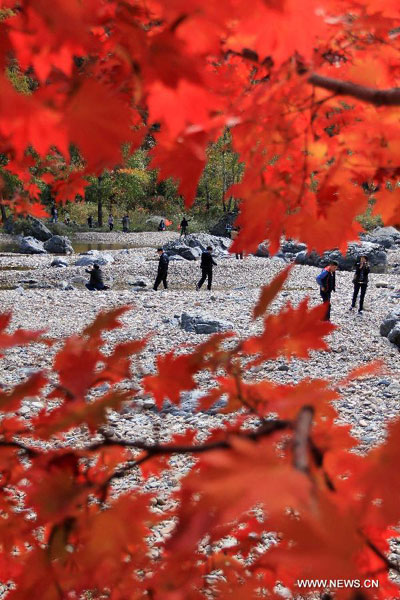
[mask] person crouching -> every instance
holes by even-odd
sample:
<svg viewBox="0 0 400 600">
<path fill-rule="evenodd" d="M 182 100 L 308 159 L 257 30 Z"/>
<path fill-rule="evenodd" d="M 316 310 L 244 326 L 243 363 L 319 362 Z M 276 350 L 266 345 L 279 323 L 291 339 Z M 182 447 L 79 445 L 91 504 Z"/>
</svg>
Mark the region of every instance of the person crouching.
<svg viewBox="0 0 400 600">
<path fill-rule="evenodd" d="M 86 272 L 90 274 L 90 278 L 89 282 L 85 284 L 88 290 L 93 291 L 108 290 L 109 288 L 108 286 L 104 285 L 103 274 L 100 268 L 99 264 L 95 263 L 91 269 L 86 269 Z"/>
</svg>

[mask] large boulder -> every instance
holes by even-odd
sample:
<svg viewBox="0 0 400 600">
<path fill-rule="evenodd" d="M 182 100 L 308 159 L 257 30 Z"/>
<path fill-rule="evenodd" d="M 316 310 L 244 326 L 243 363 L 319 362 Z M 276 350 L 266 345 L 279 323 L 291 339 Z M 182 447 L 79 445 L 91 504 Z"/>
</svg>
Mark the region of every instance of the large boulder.
<svg viewBox="0 0 400 600">
<path fill-rule="evenodd" d="M 100 253 L 99 251 L 91 250 L 86 253 L 80 255 L 79 259 L 75 262 L 75 266 L 91 266 L 96 263 L 103 266 L 114 262 L 114 258 L 110 254 L 104 253 Z"/>
<path fill-rule="evenodd" d="M 306 244 L 292 240 L 288 239 L 289 240 L 282 240 L 279 251 L 273 256 L 285 260 L 285 262 L 289 262 L 295 258 L 300 252 L 306 252 L 307 248 Z M 268 240 L 259 244 L 254 256 L 269 258 L 270 256 L 269 249 L 269 245 Z"/>
<path fill-rule="evenodd" d="M 166 243 L 163 248 L 169 256 L 179 255 L 188 260 L 195 260 L 201 257 L 202 252 L 210 245 L 213 249 L 213 254 L 216 256 L 227 256 L 231 241 L 229 238 L 218 237 L 203 233 L 196 234 L 190 234 L 186 236 Z"/>
<path fill-rule="evenodd" d="M 400 321 L 398 321 L 396 325 L 392 328 L 388 335 L 388 338 L 390 342 L 396 345 L 400 350 Z"/>
<path fill-rule="evenodd" d="M 69 239 L 65 236 L 53 235 L 49 240 L 44 243 L 44 248 L 49 252 L 55 254 L 73 254 L 73 248 Z"/>
<path fill-rule="evenodd" d="M 41 221 L 33 217 L 29 217 L 31 228 L 30 226 L 32 236 L 41 241 L 45 242 L 51 238 L 53 234 Z"/>
<path fill-rule="evenodd" d="M 226 321 L 217 319 L 209 315 L 190 315 L 187 313 L 182 313 L 180 321 L 181 328 L 188 332 L 200 334 L 210 334 L 233 329 L 233 323 Z"/>
<path fill-rule="evenodd" d="M 397 244 L 400 244 L 400 232 L 394 227 L 389 226 L 387 227 L 378 227 L 371 232 L 367 234 L 362 235 L 363 240 L 378 244 L 388 249 L 392 247 Z"/>
<path fill-rule="evenodd" d="M 219 220 L 210 230 L 210 234 L 214 236 L 226 236 L 226 227 L 228 226 L 233 227 L 235 221 L 238 215 L 238 212 L 228 212 L 223 215 Z"/>
<path fill-rule="evenodd" d="M 308 246 L 304 243 L 299 242 L 292 240 L 288 239 L 290 240 L 284 240 L 281 244 L 280 250 L 283 254 L 296 255 L 300 252 L 306 250 Z"/>
<path fill-rule="evenodd" d="M 46 250 L 44 247 L 43 242 L 39 241 L 33 237 L 29 236 L 27 237 L 23 237 L 19 238 L 19 249 L 22 254 L 47 254 Z"/>
<path fill-rule="evenodd" d="M 258 246 L 255 256 L 259 257 L 268 258 L 270 257 L 269 251 L 269 247 L 267 242 L 263 242 L 258 245 Z"/>
<path fill-rule="evenodd" d="M 52 237 L 52 233 L 47 226 L 38 219 L 30 216 L 26 218 L 19 218 L 15 219 L 13 216 L 9 216 L 4 225 L 4 229 L 5 233 L 17 235 L 19 234 L 28 237 L 32 237 L 42 242 L 46 241 Z"/>
<path fill-rule="evenodd" d="M 400 308 L 387 314 L 380 326 L 380 332 L 381 336 L 385 337 L 389 337 L 391 332 L 400 322 Z"/>
<path fill-rule="evenodd" d="M 295 262 L 298 264 L 315 266 L 323 268 L 332 260 L 336 260 L 341 270 L 351 271 L 359 258 L 363 255 L 367 256 L 371 267 L 371 272 L 380 273 L 385 273 L 387 266 L 387 254 L 385 249 L 377 244 L 364 241 L 360 243 L 350 243 L 346 255 L 344 255 L 338 250 L 333 250 L 327 251 L 321 256 L 313 251 L 309 254 L 305 249 L 296 255 Z"/>
</svg>

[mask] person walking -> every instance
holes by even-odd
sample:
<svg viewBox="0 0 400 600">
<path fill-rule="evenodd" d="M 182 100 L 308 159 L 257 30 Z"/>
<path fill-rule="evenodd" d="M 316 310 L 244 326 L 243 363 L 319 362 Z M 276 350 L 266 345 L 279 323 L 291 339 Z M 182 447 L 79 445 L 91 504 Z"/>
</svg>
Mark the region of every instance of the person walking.
<svg viewBox="0 0 400 600">
<path fill-rule="evenodd" d="M 189 223 L 185 216 L 184 216 L 180 224 L 180 230 L 181 228 L 180 237 L 184 234 L 184 238 L 187 234 L 187 230 Z"/>
<path fill-rule="evenodd" d="M 358 314 L 362 315 L 364 307 L 364 300 L 368 284 L 368 278 L 370 271 L 370 269 L 367 256 L 360 256 L 360 260 L 356 263 L 355 268 L 355 274 L 353 280 L 354 289 L 351 307 L 350 306 L 350 310 L 354 309 L 357 301 L 357 297 L 360 291 L 360 296 Z"/>
<path fill-rule="evenodd" d="M 94 264 L 92 269 L 86 269 L 86 272 L 90 274 L 90 278 L 89 282 L 85 285 L 88 290 L 93 291 L 108 290 L 109 288 L 108 286 L 104 285 L 103 274 L 100 268 L 99 264 L 95 263 Z"/>
<path fill-rule="evenodd" d="M 94 228 L 93 227 L 93 216 L 91 215 L 89 215 L 88 219 L 87 217 L 87 222 L 90 229 Z"/>
<path fill-rule="evenodd" d="M 231 238 L 231 234 L 233 229 L 232 225 L 228 222 L 226 225 L 225 230 L 225 237 Z"/>
<path fill-rule="evenodd" d="M 158 227 L 158 231 L 165 231 L 166 229 L 166 225 L 163 219 L 161 219 L 161 220 Z"/>
<path fill-rule="evenodd" d="M 326 304 L 326 314 L 323 320 L 330 321 L 331 305 L 331 295 L 332 291 L 336 291 L 335 283 L 336 283 L 335 273 L 338 267 L 337 261 L 332 260 L 321 272 L 317 277 L 316 280 L 320 287 L 320 293 L 323 303 Z"/>
<path fill-rule="evenodd" d="M 126 213 L 122 219 L 123 232 L 128 232 L 129 228 L 129 217 Z"/>
<path fill-rule="evenodd" d="M 212 247 L 208 246 L 206 250 L 202 254 L 200 267 L 202 271 L 202 275 L 201 278 L 197 284 L 196 287 L 197 290 L 200 290 L 207 277 L 207 288 L 210 292 L 212 286 L 213 270 L 213 266 L 217 266 L 217 264 L 214 260 L 212 256 Z"/>
<path fill-rule="evenodd" d="M 168 288 L 167 278 L 168 274 L 169 261 L 169 257 L 162 248 L 157 248 L 157 252 L 159 256 L 158 270 L 156 278 L 153 288 L 156 292 L 161 282 L 163 283 L 164 289 Z"/>
<path fill-rule="evenodd" d="M 114 227 L 114 218 L 112 214 L 110 213 L 108 220 L 109 229 L 110 233 L 113 229 Z"/>
<path fill-rule="evenodd" d="M 234 241 L 237 237 L 239 233 L 240 228 L 239 227 L 237 228 L 232 230 L 231 235 L 231 239 Z M 242 261 L 243 259 L 243 251 L 239 250 L 240 251 L 235 254 L 237 260 L 241 259 Z"/>
<path fill-rule="evenodd" d="M 51 222 L 56 223 L 58 222 L 58 211 L 55 205 L 53 205 L 51 209 L 51 215 L 52 217 Z"/>
</svg>

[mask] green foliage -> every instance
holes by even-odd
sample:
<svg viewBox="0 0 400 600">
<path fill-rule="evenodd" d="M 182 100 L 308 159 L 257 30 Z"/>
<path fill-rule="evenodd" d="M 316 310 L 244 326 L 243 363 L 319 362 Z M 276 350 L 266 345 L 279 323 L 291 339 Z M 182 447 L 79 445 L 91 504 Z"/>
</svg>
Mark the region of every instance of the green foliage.
<svg viewBox="0 0 400 600">
<path fill-rule="evenodd" d="M 9 65 L 6 69 L 6 75 L 15 89 L 22 94 L 26 95 L 30 95 L 36 86 L 36 82 L 30 77 L 21 71 L 20 67 L 15 59 L 11 60 Z M 0 22 L 2 19 L 0 10 L 0 12 Z"/>
<path fill-rule="evenodd" d="M 369 206 L 365 213 L 357 217 L 357 221 L 361 224 L 365 231 L 370 231 L 384 224 L 380 215 L 372 215 L 372 206 Z"/>
<path fill-rule="evenodd" d="M 235 206 L 234 198 L 225 199 L 225 193 L 230 186 L 240 181 L 244 171 L 244 164 L 239 162 L 239 155 L 233 150 L 231 134 L 227 128 L 215 144 L 210 145 L 207 152 L 208 161 L 199 183 L 197 201 L 203 202 L 207 209 L 218 206 L 225 211 L 231 211 Z"/>
</svg>

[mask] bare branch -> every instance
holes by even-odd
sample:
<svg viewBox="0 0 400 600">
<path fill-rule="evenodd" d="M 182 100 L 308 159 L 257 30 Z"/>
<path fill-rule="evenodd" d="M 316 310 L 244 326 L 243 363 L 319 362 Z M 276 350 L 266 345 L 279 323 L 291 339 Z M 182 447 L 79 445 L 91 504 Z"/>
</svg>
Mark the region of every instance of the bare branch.
<svg viewBox="0 0 400 600">
<path fill-rule="evenodd" d="M 223 440 L 197 445 L 150 445 L 140 442 L 133 442 L 122 440 L 117 440 L 110 438 L 103 432 L 105 436 L 105 440 L 93 445 L 86 449 L 95 451 L 107 446 L 116 446 L 142 450 L 147 453 L 135 461 L 130 461 L 124 466 L 116 471 L 106 480 L 102 486 L 104 493 L 111 482 L 124 476 L 133 468 L 158 455 L 183 454 L 198 454 L 218 449 L 230 449 L 232 446 L 229 438 Z M 247 439 L 255 440 L 263 436 L 266 436 L 278 431 L 291 428 L 294 424 L 290 421 L 280 420 L 272 420 L 266 422 L 259 428 L 255 431 L 247 433 L 240 432 L 234 435 Z"/>
<path fill-rule="evenodd" d="M 348 81 L 343 81 L 313 73 L 309 76 L 308 81 L 311 85 L 331 91 L 338 95 L 349 96 L 376 106 L 400 106 L 400 88 L 393 88 L 381 90 L 364 86 Z"/>
<path fill-rule="evenodd" d="M 213 442 L 196 445 L 149 445 L 144 442 L 115 439 L 106 435 L 104 440 L 88 447 L 87 450 L 95 451 L 107 446 L 116 446 L 135 449 L 142 450 L 148 453 L 148 457 L 163 454 L 185 454 L 192 453 L 196 454 L 218 449 L 228 449 L 232 447 L 229 438 Z M 241 432 L 234 434 L 238 437 L 254 440 L 281 430 L 292 427 L 292 422 L 284 420 L 271 420 L 264 423 L 260 428 L 255 431 L 247 433 Z"/>
<path fill-rule="evenodd" d="M 36 456 L 40 453 L 38 451 L 23 444 L 19 442 L 15 441 L 10 441 L 0 440 L 0 447 L 4 447 L 13 448 L 17 449 L 22 450 L 27 453 L 30 457 Z"/>
</svg>

